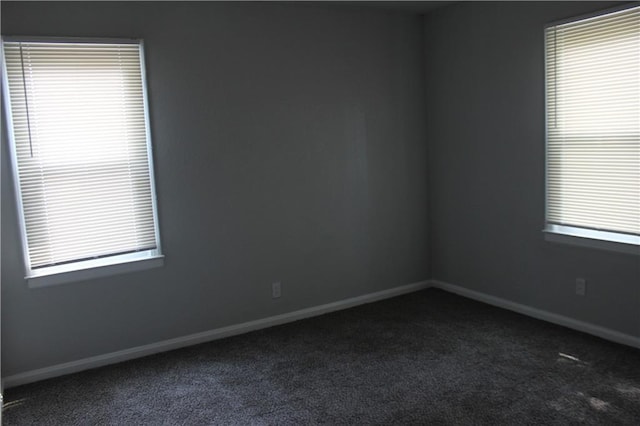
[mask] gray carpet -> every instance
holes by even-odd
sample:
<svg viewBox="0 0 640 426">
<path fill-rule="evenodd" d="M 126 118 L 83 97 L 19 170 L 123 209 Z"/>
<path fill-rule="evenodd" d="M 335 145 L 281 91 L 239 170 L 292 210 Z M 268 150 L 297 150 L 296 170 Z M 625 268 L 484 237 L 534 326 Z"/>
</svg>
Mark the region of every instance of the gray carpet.
<svg viewBox="0 0 640 426">
<path fill-rule="evenodd" d="M 209 424 L 258 425 L 339 424 L 543 424 L 547 425 L 588 424 L 640 424 L 640 351 L 472 301 L 434 288 L 412 294 L 282 326 L 7 390 L 3 417 L 5 425 L 136 425 L 188 425 Z"/>
</svg>

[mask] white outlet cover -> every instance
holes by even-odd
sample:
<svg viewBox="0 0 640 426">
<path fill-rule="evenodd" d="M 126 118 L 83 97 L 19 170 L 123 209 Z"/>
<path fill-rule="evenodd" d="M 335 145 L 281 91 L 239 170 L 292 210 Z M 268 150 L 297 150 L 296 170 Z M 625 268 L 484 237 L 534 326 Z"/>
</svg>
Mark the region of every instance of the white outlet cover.
<svg viewBox="0 0 640 426">
<path fill-rule="evenodd" d="M 281 284 L 280 282 L 276 282 L 272 284 L 272 298 L 277 298 L 281 297 Z"/>
</svg>

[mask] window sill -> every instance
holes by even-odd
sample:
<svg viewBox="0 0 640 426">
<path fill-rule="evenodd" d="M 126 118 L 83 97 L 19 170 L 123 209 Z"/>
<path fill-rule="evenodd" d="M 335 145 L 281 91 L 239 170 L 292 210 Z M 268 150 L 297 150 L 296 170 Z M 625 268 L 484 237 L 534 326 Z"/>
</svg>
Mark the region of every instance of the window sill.
<svg viewBox="0 0 640 426">
<path fill-rule="evenodd" d="M 549 224 L 543 231 L 545 235 L 545 240 L 549 242 L 573 245 L 583 247 L 599 249 L 622 253 L 640 255 L 640 236 L 636 236 L 611 232 L 593 230 L 581 228 Z"/>
<path fill-rule="evenodd" d="M 150 251 L 142 252 L 85 261 L 66 265 L 54 266 L 33 271 L 26 278 L 29 288 L 36 288 L 87 280 L 119 274 L 144 270 L 163 266 L 165 257 L 156 250 Z"/>
</svg>

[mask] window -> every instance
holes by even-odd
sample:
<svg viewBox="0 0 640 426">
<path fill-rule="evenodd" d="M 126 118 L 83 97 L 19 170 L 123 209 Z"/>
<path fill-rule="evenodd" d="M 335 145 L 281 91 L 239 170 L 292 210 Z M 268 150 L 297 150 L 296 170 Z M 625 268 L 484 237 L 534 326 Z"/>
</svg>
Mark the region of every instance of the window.
<svg viewBox="0 0 640 426">
<path fill-rule="evenodd" d="M 27 280 L 31 286 L 48 285 L 158 266 L 162 264 L 157 217 L 144 76 L 142 42 L 137 40 L 76 40 L 3 38 L 4 70 L 3 79 L 14 174 L 20 215 Z"/>
<path fill-rule="evenodd" d="M 599 15 L 548 26 L 545 32 L 546 60 L 547 182 L 546 239 L 640 254 L 640 7 L 636 6 Z"/>
</svg>

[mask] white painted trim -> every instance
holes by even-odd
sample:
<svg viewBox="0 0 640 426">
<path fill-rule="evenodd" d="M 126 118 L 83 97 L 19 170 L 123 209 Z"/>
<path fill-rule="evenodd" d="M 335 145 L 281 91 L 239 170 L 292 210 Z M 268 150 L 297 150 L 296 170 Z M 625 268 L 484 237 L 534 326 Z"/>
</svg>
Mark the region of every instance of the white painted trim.
<svg viewBox="0 0 640 426">
<path fill-rule="evenodd" d="M 437 280 L 430 280 L 431 287 L 437 288 L 465 297 L 491 305 L 509 310 L 535 318 L 593 335 L 614 342 L 626 345 L 640 349 L 640 338 L 586 322 L 514 302 L 472 290 L 456 285 Z"/>
<path fill-rule="evenodd" d="M 24 372 L 3 378 L 5 388 L 8 388 L 103 366 L 163 352 L 223 338 L 316 316 L 421 290 L 430 287 L 429 281 L 419 282 L 359 296 L 339 301 L 247 322 L 180 337 L 109 353 Z"/>
<path fill-rule="evenodd" d="M 547 242 L 566 244 L 577 246 L 611 251 L 628 254 L 640 255 L 640 236 L 634 235 L 587 229 L 562 225 L 548 224 L 543 231 L 545 239 Z"/>
<path fill-rule="evenodd" d="M 438 280 L 427 280 L 394 288 L 278 315 L 158 342 L 87 358 L 29 371 L 1 378 L 4 389 L 51 378 L 138 358 L 158 353 L 224 338 L 320 315 L 417 291 L 431 287 L 437 288 L 484 303 L 509 310 L 535 318 L 600 337 L 611 341 L 640 349 L 640 338 L 599 326 L 517 303 Z"/>
<path fill-rule="evenodd" d="M 115 275 L 118 274 L 140 271 L 163 266 L 164 264 L 164 256 L 160 254 L 157 249 L 116 256 L 112 256 L 68 264 L 44 268 L 40 275 L 32 275 L 25 278 L 28 282 L 29 288 L 39 288 Z"/>
</svg>

